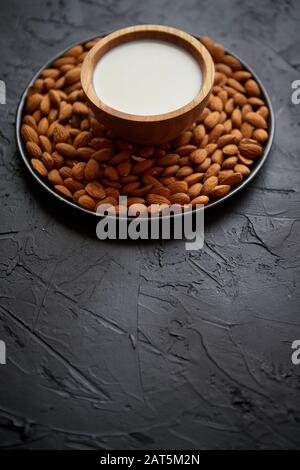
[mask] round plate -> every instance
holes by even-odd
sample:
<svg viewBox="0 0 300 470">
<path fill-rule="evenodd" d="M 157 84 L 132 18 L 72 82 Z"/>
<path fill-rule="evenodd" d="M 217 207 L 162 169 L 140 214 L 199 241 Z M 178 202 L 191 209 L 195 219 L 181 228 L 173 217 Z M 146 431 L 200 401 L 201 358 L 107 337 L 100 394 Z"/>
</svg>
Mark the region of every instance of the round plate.
<svg viewBox="0 0 300 470">
<path fill-rule="evenodd" d="M 54 56 L 45 64 L 38 71 L 31 79 L 22 95 L 18 106 L 16 120 L 16 137 L 21 156 L 28 170 L 35 179 L 40 185 L 57 199 L 62 202 L 73 208 L 90 215 L 97 216 L 95 212 L 89 210 L 81 207 L 74 203 L 64 198 L 54 191 L 51 186 L 36 173 L 34 172 L 27 154 L 21 135 L 21 129 L 23 113 L 28 89 L 32 86 L 43 70 L 49 66 L 54 61 L 70 49 L 70 48 L 79 44 L 84 44 L 89 41 L 101 37 L 105 37 L 109 32 L 101 35 L 90 37 L 80 43 L 76 43 L 69 46 Z M 253 76 L 260 86 L 262 93 L 262 97 L 267 103 L 270 113 L 268 123 L 269 138 L 262 156 L 255 165 L 249 176 L 238 186 L 221 198 L 205 206 L 205 210 L 211 209 L 232 197 L 250 183 L 262 167 L 270 151 L 273 142 L 275 122 L 274 113 L 270 99 L 261 81 L 250 67 L 241 59 L 237 55 L 232 53 L 229 49 L 225 51 L 237 58 L 242 64 Z"/>
</svg>

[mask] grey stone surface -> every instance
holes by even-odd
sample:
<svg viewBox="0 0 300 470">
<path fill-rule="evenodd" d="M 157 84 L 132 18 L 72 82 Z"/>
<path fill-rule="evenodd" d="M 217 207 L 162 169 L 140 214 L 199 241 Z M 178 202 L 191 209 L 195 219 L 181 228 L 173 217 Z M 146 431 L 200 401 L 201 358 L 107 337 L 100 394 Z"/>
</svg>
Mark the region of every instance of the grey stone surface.
<svg viewBox="0 0 300 470">
<path fill-rule="evenodd" d="M 167 0 L 137 1 L 62 0 L 22 1 L 1 2 L 0 25 L 0 78 L 7 83 L 7 105 L 0 105 L 0 211 L 1 217 L 0 242 L 0 338 L 7 344 L 7 365 L 0 365 L 0 448 L 53 449 L 190 449 L 300 448 L 300 367 L 291 363 L 291 343 L 300 337 L 299 302 L 299 221 L 300 211 L 299 182 L 300 106 L 291 105 L 291 81 L 300 78 L 300 3 L 296 0 L 228 1 Z M 118 27 L 145 22 L 173 25 L 200 35 L 208 34 L 243 57 L 258 73 L 270 94 L 276 114 L 276 133 L 274 146 L 265 166 L 249 187 L 232 200 L 206 216 L 206 245 L 200 252 L 187 252 L 182 241 L 138 243 L 99 242 L 95 237 L 95 227 L 57 205 L 38 188 L 26 172 L 17 151 L 14 130 L 15 112 L 21 93 L 34 72 L 61 49 L 78 40 Z"/>
</svg>

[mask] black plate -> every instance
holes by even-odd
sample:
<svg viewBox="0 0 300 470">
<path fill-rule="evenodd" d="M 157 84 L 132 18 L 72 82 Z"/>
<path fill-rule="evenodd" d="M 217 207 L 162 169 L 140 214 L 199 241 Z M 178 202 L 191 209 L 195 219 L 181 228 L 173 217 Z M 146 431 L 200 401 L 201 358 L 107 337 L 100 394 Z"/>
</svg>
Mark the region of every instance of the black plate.
<svg viewBox="0 0 300 470">
<path fill-rule="evenodd" d="M 78 45 L 78 42 L 71 45 L 54 56 L 45 64 L 41 68 L 32 78 L 23 93 L 18 106 L 16 120 L 16 137 L 21 156 L 28 170 L 35 179 L 40 185 L 57 199 L 62 202 L 73 208 L 88 214 L 96 216 L 96 213 L 81 207 L 74 203 L 64 198 L 54 191 L 50 185 L 36 173 L 34 171 L 31 165 L 30 160 L 27 155 L 26 150 L 21 137 L 21 129 L 23 113 L 28 89 L 32 86 L 35 81 L 40 75 L 42 71 L 46 68 L 54 61 L 66 52 L 72 47 Z M 247 186 L 260 170 L 266 160 L 272 146 L 274 135 L 275 120 L 272 105 L 269 97 L 261 81 L 249 66 L 235 54 L 228 50 L 225 51 L 237 58 L 242 64 L 253 76 L 260 86 L 262 93 L 262 97 L 266 102 L 270 112 L 268 124 L 269 124 L 269 139 L 266 146 L 265 145 L 263 156 L 258 160 L 250 174 L 241 184 L 228 193 L 228 194 L 205 206 L 205 211 L 220 204 L 235 195 L 246 186 Z M 80 43 L 83 44 L 98 37 L 103 37 L 110 33 L 106 33 L 99 36 L 90 37 Z"/>
</svg>

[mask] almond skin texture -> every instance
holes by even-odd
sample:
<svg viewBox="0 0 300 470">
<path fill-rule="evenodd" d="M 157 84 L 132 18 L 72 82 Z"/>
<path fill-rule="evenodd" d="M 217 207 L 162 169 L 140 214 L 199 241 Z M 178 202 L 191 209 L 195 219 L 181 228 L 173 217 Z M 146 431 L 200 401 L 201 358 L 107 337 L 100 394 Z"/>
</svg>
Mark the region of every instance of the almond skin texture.
<svg viewBox="0 0 300 470">
<path fill-rule="evenodd" d="M 207 205 L 209 202 L 209 197 L 205 195 L 201 195 L 195 198 L 191 201 L 192 206 L 195 207 L 197 205 Z"/>
<path fill-rule="evenodd" d="M 189 204 L 190 201 L 190 197 L 185 193 L 174 193 L 176 194 L 172 194 L 169 199 L 172 205 L 173 204 Z"/>
<path fill-rule="evenodd" d="M 44 177 L 48 175 L 48 171 L 44 164 L 43 164 L 41 160 L 33 158 L 31 161 L 32 166 L 37 173 L 41 176 Z"/>
<path fill-rule="evenodd" d="M 184 193 L 187 192 L 188 188 L 188 184 L 184 181 L 177 181 L 173 183 L 172 183 L 169 185 L 167 187 L 170 192 L 170 194 L 180 193 Z"/>
<path fill-rule="evenodd" d="M 21 126 L 21 135 L 25 143 L 26 142 L 33 142 L 37 144 L 39 144 L 39 140 L 37 132 L 30 126 L 26 124 L 23 124 L 22 128 Z"/>
<path fill-rule="evenodd" d="M 147 196 L 146 200 L 149 205 L 152 204 L 166 204 L 170 205 L 170 203 L 169 199 L 163 196 L 149 193 Z"/>
<path fill-rule="evenodd" d="M 30 156 L 31 157 L 35 159 L 40 159 L 42 155 L 42 151 L 39 145 L 33 142 L 27 142 L 26 145 L 26 149 L 27 151 Z"/>
<path fill-rule="evenodd" d="M 95 200 L 88 195 L 82 195 L 78 200 L 78 204 L 82 207 L 89 210 L 93 211 L 95 208 L 96 204 Z"/>
<path fill-rule="evenodd" d="M 221 197 L 227 194 L 231 190 L 231 186 L 229 185 L 217 185 L 219 186 L 215 186 L 212 190 L 211 193 L 210 193 L 212 197 Z"/>
<path fill-rule="evenodd" d="M 250 159 L 259 157 L 261 156 L 263 152 L 263 148 L 260 143 L 259 144 L 256 140 L 250 139 L 242 139 L 240 143 L 238 148 L 241 155 L 245 157 Z"/>
<path fill-rule="evenodd" d="M 60 143 L 56 144 L 56 150 L 62 155 L 69 158 L 75 158 L 77 153 L 76 150 L 72 145 L 65 143 Z"/>
<path fill-rule="evenodd" d="M 207 157 L 207 151 L 204 149 L 198 149 L 194 151 L 193 151 L 190 156 L 189 159 L 193 164 L 201 164 Z"/>
<path fill-rule="evenodd" d="M 267 129 L 267 123 L 263 116 L 262 116 L 259 114 L 254 112 L 250 112 L 245 116 L 245 120 L 257 128 Z"/>
<path fill-rule="evenodd" d="M 218 185 L 218 178 L 215 176 L 211 176 L 204 182 L 202 187 L 201 194 L 204 195 L 208 196 L 211 192 L 214 187 Z"/>
<path fill-rule="evenodd" d="M 52 169 L 48 174 L 48 178 L 49 182 L 53 185 L 63 185 L 63 179 L 60 174 L 58 170 L 56 169 Z"/>
<path fill-rule="evenodd" d="M 94 181 L 89 183 L 88 183 L 85 188 L 86 192 L 91 196 L 96 199 L 103 199 L 107 196 L 106 195 L 105 189 L 100 182 Z"/>
<path fill-rule="evenodd" d="M 93 159 L 89 159 L 84 168 L 84 176 L 87 181 L 93 181 L 99 176 L 99 172 L 100 170 L 99 165 L 97 161 Z"/>
<path fill-rule="evenodd" d="M 57 192 L 62 196 L 67 198 L 70 199 L 72 198 L 72 194 L 65 186 L 61 185 L 55 185 L 54 187 L 56 191 Z"/>
<path fill-rule="evenodd" d="M 243 179 L 243 178 L 242 174 L 237 172 L 238 173 L 234 173 L 226 178 L 223 179 L 222 182 L 223 185 L 229 185 L 232 187 L 233 187 L 241 183 Z"/>
</svg>

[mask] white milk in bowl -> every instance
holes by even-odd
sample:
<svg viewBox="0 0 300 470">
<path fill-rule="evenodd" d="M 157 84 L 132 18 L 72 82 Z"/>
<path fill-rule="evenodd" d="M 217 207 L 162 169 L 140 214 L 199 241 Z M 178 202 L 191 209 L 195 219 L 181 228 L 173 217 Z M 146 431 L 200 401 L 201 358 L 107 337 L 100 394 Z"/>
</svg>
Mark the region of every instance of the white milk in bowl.
<svg viewBox="0 0 300 470">
<path fill-rule="evenodd" d="M 184 49 L 169 42 L 157 40 L 141 39 L 119 45 L 107 52 L 96 65 L 93 77 L 93 83 L 94 89 L 99 99 L 108 106 L 122 112 L 137 115 L 158 115 L 170 112 L 185 106 L 195 98 L 201 89 L 202 79 L 201 67 L 191 54 Z"/>
</svg>

